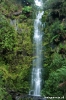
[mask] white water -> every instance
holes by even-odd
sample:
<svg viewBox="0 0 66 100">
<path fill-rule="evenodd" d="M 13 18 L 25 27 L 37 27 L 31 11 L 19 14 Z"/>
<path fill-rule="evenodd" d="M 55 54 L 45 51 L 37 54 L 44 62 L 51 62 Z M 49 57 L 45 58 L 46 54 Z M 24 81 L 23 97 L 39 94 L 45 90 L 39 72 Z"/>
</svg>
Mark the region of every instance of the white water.
<svg viewBox="0 0 66 100">
<path fill-rule="evenodd" d="M 11 24 L 17 32 L 18 29 L 18 22 L 15 18 L 14 20 L 10 20 L 10 24 Z"/>
<path fill-rule="evenodd" d="M 44 12 L 40 9 L 43 9 L 43 5 L 42 0 L 34 0 L 35 4 L 35 5 L 38 9 L 38 11 L 36 13 L 36 19 L 34 21 L 34 37 L 33 37 L 34 51 L 33 50 L 34 54 L 33 54 L 35 58 L 34 57 L 33 63 L 32 76 L 31 86 L 32 90 L 31 91 L 32 93 L 31 94 L 35 96 L 40 96 L 41 94 L 41 84 L 42 80 L 41 77 L 42 71 L 41 73 L 42 67 L 42 30 L 41 32 L 42 25 L 41 20 L 43 13 Z"/>
<path fill-rule="evenodd" d="M 34 0 L 34 1 L 36 5 L 37 6 L 41 7 L 43 4 L 42 0 Z"/>
</svg>

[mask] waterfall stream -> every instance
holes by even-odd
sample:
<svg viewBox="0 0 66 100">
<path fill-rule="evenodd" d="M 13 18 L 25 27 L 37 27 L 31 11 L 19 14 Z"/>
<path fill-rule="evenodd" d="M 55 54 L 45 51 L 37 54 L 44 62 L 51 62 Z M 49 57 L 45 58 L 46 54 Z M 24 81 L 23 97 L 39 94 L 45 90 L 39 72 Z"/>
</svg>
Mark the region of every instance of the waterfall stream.
<svg viewBox="0 0 66 100">
<path fill-rule="evenodd" d="M 12 20 L 11 18 L 10 23 L 14 28 L 17 32 L 18 26 L 18 21 L 16 19 Z"/>
<path fill-rule="evenodd" d="M 39 10 L 37 11 L 36 12 L 36 17 L 34 21 L 34 34 L 33 41 L 34 47 L 33 54 L 34 58 L 33 63 L 32 75 L 31 84 L 31 94 L 34 96 L 40 96 L 41 94 L 41 86 L 42 80 L 41 76 L 42 72 L 41 73 L 42 67 L 42 24 L 41 20 L 43 13 L 44 13 L 42 9 L 43 9 L 43 4 L 42 0 L 34 0 L 36 8 Z"/>
</svg>

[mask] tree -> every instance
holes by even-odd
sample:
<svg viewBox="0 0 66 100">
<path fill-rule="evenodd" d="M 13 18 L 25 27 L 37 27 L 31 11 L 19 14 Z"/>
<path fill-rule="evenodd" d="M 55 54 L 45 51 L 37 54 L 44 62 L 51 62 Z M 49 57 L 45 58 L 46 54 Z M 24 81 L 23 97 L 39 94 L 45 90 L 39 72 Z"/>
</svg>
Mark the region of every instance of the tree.
<svg viewBox="0 0 66 100">
<path fill-rule="evenodd" d="M 66 73 L 65 75 L 66 71 L 66 67 L 65 69 L 66 63 L 66 43 L 65 45 L 66 41 L 66 32 L 65 25 L 66 27 L 65 22 L 65 17 L 66 13 L 64 13 L 65 9 L 65 7 L 66 1 L 64 0 L 60 1 L 62 0 L 56 1 L 58 0 L 47 0 L 46 2 L 48 3 L 44 5 L 46 5 L 45 7 L 45 9 L 46 7 L 45 12 L 43 16 L 43 20 L 42 18 L 43 24 L 45 21 L 44 33 L 43 44 L 45 49 L 44 52 L 44 67 L 46 72 L 47 72 L 44 77 L 45 81 L 44 83 L 44 87 L 42 91 L 43 95 L 48 96 L 59 96 L 63 95 L 61 96 L 65 95 L 66 89 L 65 87 L 65 90 L 62 86 L 63 89 L 61 89 L 59 88 L 59 84 L 64 83 L 66 80 Z"/>
</svg>

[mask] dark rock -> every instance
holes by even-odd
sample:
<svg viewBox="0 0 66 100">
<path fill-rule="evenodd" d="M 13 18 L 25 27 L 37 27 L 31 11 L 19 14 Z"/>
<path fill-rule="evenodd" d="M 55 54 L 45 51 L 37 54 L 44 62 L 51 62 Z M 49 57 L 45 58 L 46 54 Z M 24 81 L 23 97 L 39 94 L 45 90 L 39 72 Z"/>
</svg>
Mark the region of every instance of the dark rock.
<svg viewBox="0 0 66 100">
<path fill-rule="evenodd" d="M 13 14 L 14 16 L 18 16 L 18 15 L 22 14 L 22 11 L 17 11 L 19 12 L 14 12 Z"/>
</svg>

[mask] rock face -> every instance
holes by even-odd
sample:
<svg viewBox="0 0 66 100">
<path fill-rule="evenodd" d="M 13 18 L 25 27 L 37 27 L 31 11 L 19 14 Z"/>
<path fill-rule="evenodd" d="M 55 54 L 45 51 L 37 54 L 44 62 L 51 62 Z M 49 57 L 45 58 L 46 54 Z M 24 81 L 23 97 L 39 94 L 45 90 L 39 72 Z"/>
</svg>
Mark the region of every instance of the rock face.
<svg viewBox="0 0 66 100">
<path fill-rule="evenodd" d="M 64 91 L 64 96 L 66 99 L 66 81 L 64 82 L 60 84 L 59 83 L 59 88 L 62 88 L 60 89 Z"/>
<path fill-rule="evenodd" d="M 22 14 L 22 11 L 16 11 L 18 12 L 13 12 L 12 14 L 12 12 L 6 15 L 4 15 L 8 18 L 12 18 L 12 16 L 18 16 Z"/>
<path fill-rule="evenodd" d="M 12 97 L 12 100 L 18 100 L 22 99 L 25 100 L 27 98 L 29 100 L 46 100 L 46 98 L 39 96 L 33 96 L 31 95 L 18 93 L 14 91 L 9 91 L 9 93 Z"/>
<path fill-rule="evenodd" d="M 64 87 L 62 88 L 66 87 L 66 81 L 60 84 L 59 85 L 60 88 Z"/>
<path fill-rule="evenodd" d="M 14 12 L 13 14 L 14 16 L 18 16 L 18 15 L 22 14 L 22 11 L 17 11 L 19 12 Z"/>
</svg>

